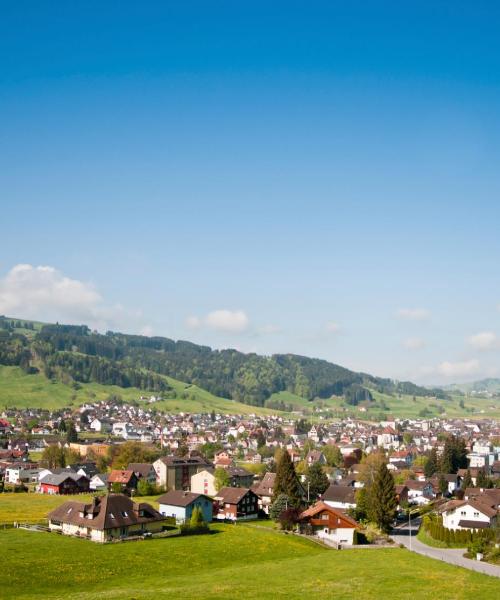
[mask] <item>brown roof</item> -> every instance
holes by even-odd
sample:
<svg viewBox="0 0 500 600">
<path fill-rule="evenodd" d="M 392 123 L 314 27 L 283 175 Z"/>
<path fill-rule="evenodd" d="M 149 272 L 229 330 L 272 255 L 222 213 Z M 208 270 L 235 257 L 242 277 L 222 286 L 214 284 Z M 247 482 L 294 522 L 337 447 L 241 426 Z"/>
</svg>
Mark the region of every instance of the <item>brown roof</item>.
<svg viewBox="0 0 500 600">
<path fill-rule="evenodd" d="M 108 482 L 111 483 L 118 483 L 127 484 L 134 475 L 134 470 L 112 470 L 109 475 Z"/>
<path fill-rule="evenodd" d="M 250 493 L 254 493 L 250 489 L 246 488 L 241 488 L 225 487 L 217 492 L 216 499 L 223 501 L 225 503 L 234 504 L 238 504 L 244 496 Z"/>
<path fill-rule="evenodd" d="M 172 490 L 157 498 L 157 503 L 162 504 L 174 506 L 185 507 L 189 505 L 196 500 L 200 498 L 209 498 L 203 494 L 196 493 L 179 490 Z"/>
<path fill-rule="evenodd" d="M 313 517 L 321 512 L 327 512 L 341 519 L 348 527 L 355 528 L 359 527 L 359 524 L 353 519 L 338 509 L 332 507 L 321 501 L 317 501 L 314 505 L 310 507 L 300 515 L 300 520 L 305 519 Z"/>
<path fill-rule="evenodd" d="M 64 503 L 49 513 L 48 519 L 74 525 L 79 525 L 95 529 L 102 530 L 151 522 L 166 520 L 163 516 L 150 505 L 146 503 L 137 504 L 123 494 L 110 494 L 101 498 L 94 498 L 90 504 L 72 501 Z"/>
<path fill-rule="evenodd" d="M 322 501 L 331 501 L 354 504 L 355 502 L 355 488 L 350 486 L 331 484 L 327 489 L 322 496 Z"/>
<path fill-rule="evenodd" d="M 160 457 L 160 459 L 165 465 L 170 466 L 187 466 L 192 465 L 211 466 L 211 463 L 207 462 L 204 458 L 196 456 L 181 458 L 183 457 L 171 456 Z"/>
<path fill-rule="evenodd" d="M 141 477 L 146 477 L 150 474 L 152 470 L 154 471 L 153 465 L 150 463 L 131 463 L 127 466 L 127 470 L 130 470 L 137 474 Z"/>
</svg>

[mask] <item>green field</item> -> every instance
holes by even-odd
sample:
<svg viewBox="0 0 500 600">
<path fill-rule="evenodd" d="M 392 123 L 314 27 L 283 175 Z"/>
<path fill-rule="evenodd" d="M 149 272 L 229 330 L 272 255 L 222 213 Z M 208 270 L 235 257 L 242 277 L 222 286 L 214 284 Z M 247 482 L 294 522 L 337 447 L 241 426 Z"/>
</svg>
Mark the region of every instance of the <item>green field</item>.
<svg viewBox="0 0 500 600">
<path fill-rule="evenodd" d="M 475 594 L 483 600 L 498 597 L 498 580 L 423 557 L 398 548 L 333 551 L 295 536 L 273 531 L 270 521 L 242 525 L 212 524 L 213 535 L 160 539 L 101 546 L 91 542 L 44 533 L 0 528 L 0 542 L 4 579 L 0 588 L 0 598 L 42 598 L 57 599 L 70 597 L 85 600 L 104 598 L 114 599 L 185 598 L 303 598 L 313 594 L 336 599 L 369 599 L 387 597 L 399 599 L 438 597 L 448 599 L 465 599 Z M 34 522 L 43 520 L 49 511 L 70 498 L 29 494 L 0 494 L 0 524 L 13 521 Z M 154 504 L 153 497 L 140 499 Z M 90 496 L 78 496 L 79 500 L 87 500 Z"/>
<path fill-rule="evenodd" d="M 95 383 L 81 384 L 80 388 L 76 390 L 71 386 L 58 381 L 54 382 L 46 378 L 43 374 L 27 375 L 18 367 L 0 366 L 0 408 L 41 408 L 54 409 L 72 406 L 78 406 L 87 402 L 92 402 L 106 399 L 111 394 L 120 395 L 124 401 L 136 401 L 142 396 L 149 396 L 152 394 L 136 388 L 122 388 L 117 386 L 103 385 Z M 218 397 L 195 386 L 186 384 L 169 377 L 165 377 L 169 384 L 176 390 L 177 398 L 165 400 L 154 404 L 157 408 L 173 412 L 210 412 L 214 410 L 221 413 L 240 414 L 269 414 L 276 411 L 251 406 Z"/>
<path fill-rule="evenodd" d="M 473 398 L 460 396 L 454 396 L 447 400 L 442 400 L 433 398 L 407 395 L 393 396 L 370 390 L 375 401 L 371 403 L 364 403 L 359 406 L 348 406 L 341 397 L 335 397 L 323 400 L 317 400 L 308 403 L 302 399 L 302 406 L 311 407 L 319 407 L 331 410 L 336 417 L 348 416 L 359 419 L 376 420 L 389 417 L 414 418 L 430 418 L 435 417 L 452 418 L 456 417 L 479 418 L 500 418 L 500 399 Z M 285 403 L 287 396 L 291 401 L 293 396 L 283 391 L 281 398 Z M 361 411 L 362 407 L 366 407 L 366 411 Z M 300 405 L 298 401 L 294 401 L 296 405 Z M 459 405 L 462 400 L 463 408 Z M 274 395 L 279 399 L 279 395 Z"/>
<path fill-rule="evenodd" d="M 0 598 L 26 599 L 30 598 L 59 599 L 71 597 L 80 600 L 100 599 L 207 598 L 305 598 L 314 596 L 341 599 L 426 599 L 430 597 L 461 599 L 476 597 L 486 600 L 498 598 L 498 580 L 410 553 L 405 549 L 330 550 L 297 537 L 244 525 L 212 525 L 213 535 L 181 537 L 105 545 L 50 534 L 20 530 L 0 530 L 3 580 L 0 589 Z"/>
</svg>

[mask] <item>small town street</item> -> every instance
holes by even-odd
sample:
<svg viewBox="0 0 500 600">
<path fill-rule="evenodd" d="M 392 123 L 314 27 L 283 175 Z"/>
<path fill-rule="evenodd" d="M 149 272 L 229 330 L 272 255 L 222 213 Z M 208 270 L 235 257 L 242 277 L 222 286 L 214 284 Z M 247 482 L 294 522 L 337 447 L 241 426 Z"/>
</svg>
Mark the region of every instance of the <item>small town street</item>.
<svg viewBox="0 0 500 600">
<path fill-rule="evenodd" d="M 463 549 L 451 549 L 435 548 L 427 545 L 419 541 L 416 536 L 420 525 L 420 519 L 414 519 L 411 524 L 411 532 L 408 523 L 401 524 L 393 530 L 392 537 L 397 544 L 402 544 L 410 550 L 428 557 L 496 577 L 500 577 L 500 566 L 465 558 Z"/>
</svg>

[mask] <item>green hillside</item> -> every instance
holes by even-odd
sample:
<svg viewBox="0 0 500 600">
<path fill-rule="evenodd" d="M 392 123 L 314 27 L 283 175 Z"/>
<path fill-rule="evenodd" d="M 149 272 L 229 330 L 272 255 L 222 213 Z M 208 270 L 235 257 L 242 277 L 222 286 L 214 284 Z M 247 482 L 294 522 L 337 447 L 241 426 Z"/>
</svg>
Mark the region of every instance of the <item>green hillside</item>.
<svg viewBox="0 0 500 600">
<path fill-rule="evenodd" d="M 84 403 L 104 400 L 112 394 L 121 396 L 124 401 L 137 401 L 142 396 L 149 395 L 143 390 L 93 383 L 78 384 L 78 390 L 72 385 L 68 385 L 56 380 L 49 380 L 41 373 L 28 375 L 19 367 L 0 366 L 0 408 L 41 408 L 54 409 L 80 405 Z M 215 396 L 206 391 L 185 383 L 166 377 L 167 383 L 177 392 L 177 397 L 153 404 L 157 408 L 174 412 L 210 412 L 214 410 L 221 413 L 238 414 L 249 414 L 253 412 L 259 414 L 266 414 L 274 411 L 258 407 L 253 407 Z"/>
<path fill-rule="evenodd" d="M 302 538 L 244 524 L 234 525 L 212 524 L 212 535 L 178 537 L 102 545 L 83 540 L 46 533 L 12 529 L 0 530 L 4 572 L 8 574 L 0 591 L 0 598 L 57 600 L 71 596 L 81 600 L 108 599 L 144 600 L 153 598 L 214 599 L 235 599 L 278 598 L 301 599 L 315 596 L 340 600 L 386 598 L 397 600 L 438 598 L 463 600 L 473 597 L 489 600 L 498 598 L 498 579 L 444 563 L 398 548 L 330 550 Z"/>
</svg>

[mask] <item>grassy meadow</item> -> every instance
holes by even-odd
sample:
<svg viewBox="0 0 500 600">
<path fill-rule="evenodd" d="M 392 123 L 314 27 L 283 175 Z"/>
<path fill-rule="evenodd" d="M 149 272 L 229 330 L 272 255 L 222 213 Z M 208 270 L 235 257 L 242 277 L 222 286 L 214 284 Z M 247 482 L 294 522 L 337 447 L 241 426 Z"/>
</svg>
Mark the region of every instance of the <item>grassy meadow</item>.
<svg viewBox="0 0 500 600">
<path fill-rule="evenodd" d="M 43 374 L 27 375 L 19 367 L 0 366 L 0 408 L 41 408 L 54 409 L 73 406 L 78 406 L 87 402 L 92 402 L 106 399 L 111 393 L 121 396 L 124 401 L 136 401 L 142 396 L 148 396 L 152 394 L 136 388 L 122 388 L 117 386 L 105 385 L 94 383 L 82 384 L 76 389 L 59 381 L 52 381 L 46 378 Z M 164 377 L 175 390 L 178 398 L 165 400 L 154 404 L 155 407 L 172 412 L 210 412 L 214 410 L 221 413 L 238 414 L 269 414 L 276 411 L 255 407 L 218 397 L 196 386 L 187 384 L 169 377 Z"/>
<path fill-rule="evenodd" d="M 315 595 L 326 598 L 347 599 L 357 598 L 362 600 L 386 597 L 393 599 L 425 599 L 436 596 L 449 600 L 476 597 L 486 600 L 498 598 L 498 580 L 413 554 L 404 549 L 348 550 L 341 551 L 329 550 L 301 538 L 247 525 L 213 524 L 211 535 L 169 538 L 105 545 L 51 534 L 18 530 L 0 530 L 0 542 L 4 577 L 0 591 L 0 598 L 41 598 L 54 600 L 70 597 L 78 600 L 174 598 L 192 599 L 277 598 L 298 599 Z"/>
</svg>

